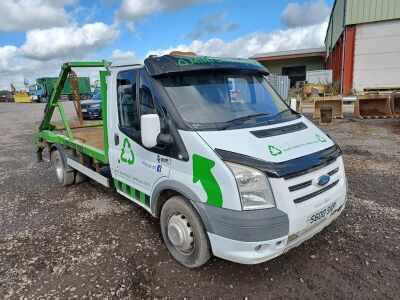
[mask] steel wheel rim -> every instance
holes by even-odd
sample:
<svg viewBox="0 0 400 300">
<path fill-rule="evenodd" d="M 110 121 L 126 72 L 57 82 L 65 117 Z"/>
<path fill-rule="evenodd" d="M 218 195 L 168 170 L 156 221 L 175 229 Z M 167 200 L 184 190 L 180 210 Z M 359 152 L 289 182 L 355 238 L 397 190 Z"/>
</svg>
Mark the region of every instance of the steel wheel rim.
<svg viewBox="0 0 400 300">
<path fill-rule="evenodd" d="M 56 172 L 56 174 L 59 180 L 62 180 L 63 176 L 63 167 L 62 162 L 60 158 L 61 157 L 56 157 L 54 163 L 54 168 Z"/>
<path fill-rule="evenodd" d="M 181 253 L 185 255 L 191 254 L 194 249 L 194 236 L 192 228 L 190 223 L 186 217 L 182 214 L 178 212 L 174 212 L 176 213 L 171 214 L 168 220 L 167 231 L 168 238 L 176 250 Z"/>
</svg>

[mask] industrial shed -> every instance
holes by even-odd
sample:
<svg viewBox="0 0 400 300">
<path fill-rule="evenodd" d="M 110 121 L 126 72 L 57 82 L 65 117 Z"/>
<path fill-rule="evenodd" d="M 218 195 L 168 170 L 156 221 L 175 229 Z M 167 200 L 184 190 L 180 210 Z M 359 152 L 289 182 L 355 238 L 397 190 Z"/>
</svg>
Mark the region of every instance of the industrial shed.
<svg viewBox="0 0 400 300">
<path fill-rule="evenodd" d="M 333 79 L 340 81 L 343 94 L 351 94 L 353 90 L 361 91 L 365 89 L 400 89 L 400 1 L 396 0 L 335 0 L 331 14 L 325 40 L 326 60 L 326 69 L 333 69 Z"/>
<path fill-rule="evenodd" d="M 265 53 L 259 53 L 249 58 L 251 58 L 256 60 L 262 64 L 272 73 L 279 76 L 284 75 L 289 76 L 291 87 L 298 81 L 302 81 L 306 80 L 306 72 L 309 71 L 324 69 L 325 53 L 325 48 L 311 48 L 313 49 L 308 49 L 285 51 Z"/>
<path fill-rule="evenodd" d="M 264 65 L 273 73 L 277 75 L 288 75 L 292 86 L 298 81 L 305 80 L 307 71 L 327 69 L 332 69 L 332 80 L 340 83 L 341 93 L 345 95 L 351 94 L 355 91 L 387 89 L 400 89 L 400 0 L 335 0 L 330 16 L 325 41 L 325 48 L 295 50 L 255 54 L 251 57 Z"/>
</svg>

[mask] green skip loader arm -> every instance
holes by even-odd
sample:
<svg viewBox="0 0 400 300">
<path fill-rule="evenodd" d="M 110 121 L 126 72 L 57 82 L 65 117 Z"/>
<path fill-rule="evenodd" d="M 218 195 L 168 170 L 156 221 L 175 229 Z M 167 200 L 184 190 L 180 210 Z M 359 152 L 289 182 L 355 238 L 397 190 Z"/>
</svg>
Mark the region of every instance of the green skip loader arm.
<svg viewBox="0 0 400 300">
<path fill-rule="evenodd" d="M 100 77 L 102 101 L 102 113 L 104 133 L 104 151 L 83 143 L 78 140 L 74 139 L 73 133 L 63 107 L 59 100 L 61 92 L 72 68 L 107 68 L 112 64 L 105 61 L 100 62 L 67 62 L 62 65 L 58 80 L 55 85 L 49 101 L 46 106 L 43 119 L 38 130 L 35 134 L 35 140 L 38 156 L 38 160 L 42 161 L 42 152 L 45 147 L 46 142 L 51 144 L 56 143 L 65 145 L 89 156 L 100 162 L 108 163 L 108 147 L 107 124 L 107 109 L 106 105 L 107 101 L 107 95 L 106 78 L 108 71 L 104 70 L 100 71 Z M 67 134 L 66 135 L 55 132 L 55 127 L 51 122 L 54 111 L 57 106 Z"/>
</svg>

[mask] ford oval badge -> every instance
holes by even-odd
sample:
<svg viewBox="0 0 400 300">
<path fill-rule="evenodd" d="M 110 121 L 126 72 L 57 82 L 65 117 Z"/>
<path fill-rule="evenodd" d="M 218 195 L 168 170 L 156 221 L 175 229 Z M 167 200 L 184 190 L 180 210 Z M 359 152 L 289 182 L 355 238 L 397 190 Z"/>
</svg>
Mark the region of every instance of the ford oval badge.
<svg viewBox="0 0 400 300">
<path fill-rule="evenodd" d="M 320 176 L 317 181 L 317 185 L 321 187 L 322 187 L 328 184 L 330 180 L 330 176 L 326 174 L 321 176 Z"/>
</svg>

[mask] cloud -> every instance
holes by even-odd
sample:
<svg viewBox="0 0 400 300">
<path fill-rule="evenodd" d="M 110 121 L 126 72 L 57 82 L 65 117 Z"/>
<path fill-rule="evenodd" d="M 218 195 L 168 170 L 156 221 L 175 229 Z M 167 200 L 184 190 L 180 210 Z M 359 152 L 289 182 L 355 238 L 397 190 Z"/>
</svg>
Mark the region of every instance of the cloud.
<svg viewBox="0 0 400 300">
<path fill-rule="evenodd" d="M 101 49 L 116 39 L 120 32 L 112 26 L 99 22 L 95 23 L 87 24 L 81 27 L 74 25 L 66 27 L 56 27 L 42 30 L 40 29 L 31 30 L 26 33 L 26 42 L 20 48 L 21 54 L 29 58 L 40 60 L 45 60 L 70 56 L 82 57 L 87 52 Z"/>
<path fill-rule="evenodd" d="M 6 89 L 10 89 L 10 83 L 14 83 L 17 88 L 20 89 L 24 88 L 23 83 L 24 78 L 29 78 L 32 82 L 34 79 L 32 76 L 36 73 L 45 70 L 48 66 L 48 64 L 26 58 L 20 55 L 19 48 L 11 45 L 7 45 L 0 48 L 0 90 Z"/>
<path fill-rule="evenodd" d="M 72 25 L 67 27 L 56 27 L 42 30 L 40 29 L 31 30 L 26 33 L 26 42 L 19 48 L 12 45 L 0 46 L 0 89 L 8 89 L 12 81 L 19 89 L 23 89 L 23 81 L 26 77 L 32 84 L 37 77 L 50 76 L 58 76 L 61 64 L 66 61 L 83 60 L 101 60 L 98 56 L 97 51 L 102 49 L 118 37 L 119 31 L 112 26 L 107 25 L 103 23 L 91 23 L 80 27 L 76 25 Z M 123 52 L 119 53 L 117 50 L 116 55 L 127 57 L 134 53 Z M 84 70 L 79 70 L 79 75 L 86 74 Z M 95 71 L 92 75 L 96 75 Z"/>
<path fill-rule="evenodd" d="M 134 31 L 136 22 L 145 20 L 152 15 L 161 12 L 166 12 L 170 13 L 185 9 L 187 7 L 198 4 L 206 2 L 211 2 L 220 1 L 222 0 L 123 0 L 116 14 L 116 22 L 118 23 L 123 22 L 130 30 Z"/>
<path fill-rule="evenodd" d="M 189 44 L 182 44 L 164 49 L 160 49 L 149 51 L 146 57 L 151 54 L 160 55 L 166 54 L 174 50 L 183 51 L 192 51 L 198 54 L 203 55 L 229 57 L 249 57 L 258 53 L 269 52 L 317 47 L 322 47 L 324 44 L 325 33 L 327 27 L 328 19 L 325 19 L 322 23 L 310 26 L 295 28 L 291 28 L 284 30 L 276 30 L 270 33 L 260 32 L 251 33 L 238 38 L 230 42 L 226 42 L 220 39 L 216 38 L 205 41 L 195 40 Z"/>
<path fill-rule="evenodd" d="M 0 31 L 17 31 L 19 30 L 24 31 L 30 29 L 41 29 L 56 26 L 63 26 L 67 24 L 69 19 L 69 16 L 65 10 L 64 7 L 74 4 L 77 0 L 50 1 L 52 0 L 26 0 L 22 1 L 10 0 L 0 0 Z"/>
<path fill-rule="evenodd" d="M 318 1 L 313 1 L 302 3 L 293 2 L 288 4 L 284 10 L 282 14 L 281 19 L 282 23 L 288 27 L 288 28 L 292 28 L 317 24 L 323 21 L 330 13 L 330 9 L 324 0 L 316 0 Z"/>
<path fill-rule="evenodd" d="M 132 61 L 135 57 L 135 53 L 131 51 L 125 51 L 125 52 L 119 49 L 115 49 L 110 56 L 110 58 L 112 62 L 127 61 Z"/>
<path fill-rule="evenodd" d="M 198 39 L 205 35 L 217 33 L 222 32 L 228 32 L 237 30 L 240 26 L 236 23 L 227 23 L 223 21 L 226 19 L 227 13 L 225 12 L 220 12 L 215 14 L 205 16 L 197 21 L 196 28 L 192 32 L 188 34 L 188 38 L 193 40 Z"/>
</svg>

